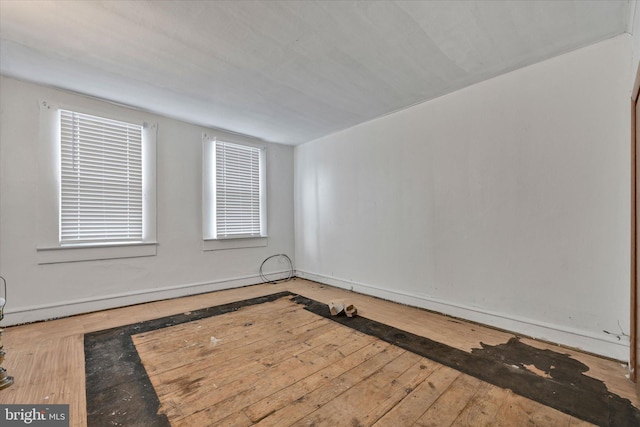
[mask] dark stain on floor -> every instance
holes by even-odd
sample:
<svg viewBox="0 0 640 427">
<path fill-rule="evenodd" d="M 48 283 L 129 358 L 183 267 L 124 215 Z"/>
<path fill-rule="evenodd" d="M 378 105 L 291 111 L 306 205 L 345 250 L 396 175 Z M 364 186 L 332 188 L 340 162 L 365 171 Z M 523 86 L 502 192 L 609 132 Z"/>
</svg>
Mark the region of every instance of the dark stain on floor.
<svg viewBox="0 0 640 427">
<path fill-rule="evenodd" d="M 581 419 L 603 427 L 640 427 L 640 410 L 632 405 L 630 401 L 610 392 L 603 382 L 584 375 L 588 367 L 567 355 L 548 350 L 542 350 L 523 343 L 516 337 L 511 338 L 507 343 L 494 346 L 482 344 L 482 348 L 473 349 L 471 353 L 380 323 L 361 317 L 353 317 L 331 316 L 327 305 L 297 295 L 293 300 L 305 305 L 308 310 L 367 334 L 499 387 L 511 390 L 517 394 Z M 536 373 L 531 370 L 532 365 L 541 372 Z"/>
<path fill-rule="evenodd" d="M 472 355 L 491 360 L 514 368 L 519 372 L 523 372 L 520 387 L 529 387 L 534 399 L 549 406 L 556 407 L 546 401 L 555 401 L 561 411 L 568 413 L 584 414 L 581 419 L 600 425 L 621 426 L 629 425 L 640 426 L 640 417 L 638 409 L 633 406 L 630 401 L 608 391 L 605 383 L 583 374 L 589 370 L 588 366 L 566 354 L 558 353 L 548 349 L 539 349 L 523 343 L 516 337 L 512 337 L 507 343 L 492 346 L 481 343 L 482 348 L 472 350 Z M 531 365 L 540 373 L 532 373 L 536 377 L 531 377 Z M 530 383 L 536 384 L 535 388 L 531 388 Z"/>
<path fill-rule="evenodd" d="M 138 427 L 156 426 L 160 427 L 171 426 L 165 414 L 158 414 L 160 403 L 155 391 L 141 361 L 131 337 L 137 334 L 236 311 L 240 308 L 259 304 L 294 295 L 288 291 L 190 312 L 91 333 L 84 336 L 87 413 L 87 427 L 115 426 Z"/>
<path fill-rule="evenodd" d="M 311 312 L 382 340 L 487 382 L 594 424 L 611 427 L 640 426 L 640 411 L 628 400 L 609 392 L 604 383 L 585 375 L 588 367 L 568 355 L 529 346 L 514 337 L 506 343 L 494 346 L 484 344 L 470 353 L 446 345 L 363 317 L 331 316 L 327 305 L 289 292 L 281 292 L 274 294 L 92 333 L 85 335 L 85 366 L 88 427 L 112 425 L 117 426 L 170 426 L 167 416 L 158 413 L 160 403 L 134 346 L 131 336 L 137 334 L 236 311 L 241 308 L 288 297 Z"/>
</svg>

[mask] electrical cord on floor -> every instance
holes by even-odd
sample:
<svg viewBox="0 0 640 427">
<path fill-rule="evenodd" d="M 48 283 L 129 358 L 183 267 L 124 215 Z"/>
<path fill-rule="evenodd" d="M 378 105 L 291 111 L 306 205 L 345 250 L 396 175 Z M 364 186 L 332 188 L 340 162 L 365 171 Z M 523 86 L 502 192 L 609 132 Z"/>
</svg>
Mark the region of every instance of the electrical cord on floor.
<svg viewBox="0 0 640 427">
<path fill-rule="evenodd" d="M 263 262 L 260 267 L 260 276 L 265 283 L 270 283 L 274 284 L 288 281 L 292 279 L 294 275 L 294 271 L 293 264 L 289 256 L 285 254 L 278 254 L 267 257 Z M 287 260 L 289 267 L 288 276 L 285 278 L 270 280 L 267 276 L 263 271 L 265 263 L 271 259 L 277 257 L 281 257 Z M 266 273 L 271 275 L 276 274 L 281 274 L 281 271 L 276 273 Z"/>
</svg>

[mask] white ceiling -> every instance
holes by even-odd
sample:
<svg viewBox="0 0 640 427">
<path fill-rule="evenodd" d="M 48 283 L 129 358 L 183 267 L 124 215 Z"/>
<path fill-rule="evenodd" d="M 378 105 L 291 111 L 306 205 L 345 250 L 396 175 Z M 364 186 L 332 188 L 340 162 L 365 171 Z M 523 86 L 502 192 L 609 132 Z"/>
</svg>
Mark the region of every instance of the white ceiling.
<svg viewBox="0 0 640 427">
<path fill-rule="evenodd" d="M 294 144 L 305 142 L 442 95 L 495 76 L 626 32 L 635 4 L 627 1 L 328 1 L 22 1 L 0 0 L 0 74 L 71 90 L 210 127 L 217 127 L 275 142 Z"/>
</svg>

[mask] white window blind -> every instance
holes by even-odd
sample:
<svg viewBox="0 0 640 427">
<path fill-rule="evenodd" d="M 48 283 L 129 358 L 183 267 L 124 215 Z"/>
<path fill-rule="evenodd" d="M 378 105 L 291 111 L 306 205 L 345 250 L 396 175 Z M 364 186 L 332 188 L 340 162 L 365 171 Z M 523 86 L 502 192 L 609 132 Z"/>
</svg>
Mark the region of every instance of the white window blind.
<svg viewBox="0 0 640 427">
<path fill-rule="evenodd" d="M 131 242 L 141 242 L 143 233 L 142 160 L 142 126 L 60 109 L 61 168 L 60 244 L 69 244 Z"/>
<path fill-rule="evenodd" d="M 261 236 L 261 173 L 260 168 L 261 152 L 259 148 L 220 141 L 216 141 L 215 208 L 215 219 L 216 238 L 251 237 Z"/>
</svg>

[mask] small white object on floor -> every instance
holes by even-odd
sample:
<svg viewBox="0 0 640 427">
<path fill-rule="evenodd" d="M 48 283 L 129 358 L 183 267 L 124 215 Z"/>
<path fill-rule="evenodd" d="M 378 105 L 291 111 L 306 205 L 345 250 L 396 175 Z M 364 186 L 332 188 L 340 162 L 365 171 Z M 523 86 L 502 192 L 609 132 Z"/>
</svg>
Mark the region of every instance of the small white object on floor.
<svg viewBox="0 0 640 427">
<path fill-rule="evenodd" d="M 347 316 L 348 317 L 353 317 L 357 314 L 357 310 L 355 306 L 351 304 L 350 304 L 345 307 L 345 313 Z"/>
<path fill-rule="evenodd" d="M 336 316 L 344 310 L 344 304 L 343 304 L 331 302 L 328 304 L 330 312 L 332 316 Z"/>
</svg>

